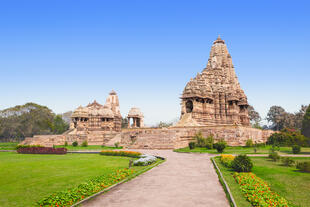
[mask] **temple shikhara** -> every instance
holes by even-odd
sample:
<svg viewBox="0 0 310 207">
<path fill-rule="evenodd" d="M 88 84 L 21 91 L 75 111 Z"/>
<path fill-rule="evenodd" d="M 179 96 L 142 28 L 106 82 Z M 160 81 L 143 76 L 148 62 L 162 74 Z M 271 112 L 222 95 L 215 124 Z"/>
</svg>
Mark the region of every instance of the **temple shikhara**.
<svg viewBox="0 0 310 207">
<path fill-rule="evenodd" d="M 231 55 L 229 53 L 225 42 L 219 36 L 213 43 L 206 68 L 193 79 L 188 82 L 181 97 L 182 101 L 181 121 L 185 124 L 192 125 L 196 122 L 196 125 L 238 125 L 249 126 L 250 123 L 247 109 L 248 105 L 247 98 L 244 92 L 241 88 L 233 66 Z"/>
<path fill-rule="evenodd" d="M 94 101 L 86 106 L 80 106 L 72 113 L 70 129 L 62 135 L 36 135 L 33 137 L 25 139 L 21 144 L 38 144 L 46 146 L 58 145 L 62 145 L 66 142 L 70 144 L 76 140 L 79 144 L 86 140 L 89 145 L 101 145 L 112 146 L 117 143 L 126 148 L 167 149 L 173 149 L 187 146 L 197 132 L 201 132 L 204 136 L 213 135 L 215 140 L 224 139 L 230 146 L 243 146 L 249 138 L 258 143 L 266 142 L 272 131 L 256 129 L 251 127 L 248 112 L 248 104 L 247 97 L 241 87 L 235 72 L 231 56 L 228 51 L 225 41 L 219 37 L 213 42 L 207 64 L 205 68 L 186 84 L 181 97 L 181 114 L 179 122 L 175 125 L 167 128 L 152 128 L 144 126 L 144 116 L 140 109 L 136 107 L 131 108 L 126 118 L 122 118 L 120 111 L 120 105 L 117 93 L 113 90 L 109 94 L 104 105 Z M 127 119 L 126 124 L 121 122 Z"/>
<path fill-rule="evenodd" d="M 121 126 L 122 118 L 119 107 L 119 102 L 118 97 L 115 91 L 111 91 L 104 105 L 99 104 L 96 100 L 92 103 L 89 104 L 85 107 L 80 106 L 73 112 L 72 116 L 72 120 L 70 128 L 79 131 L 110 131 L 121 132 Z"/>
</svg>

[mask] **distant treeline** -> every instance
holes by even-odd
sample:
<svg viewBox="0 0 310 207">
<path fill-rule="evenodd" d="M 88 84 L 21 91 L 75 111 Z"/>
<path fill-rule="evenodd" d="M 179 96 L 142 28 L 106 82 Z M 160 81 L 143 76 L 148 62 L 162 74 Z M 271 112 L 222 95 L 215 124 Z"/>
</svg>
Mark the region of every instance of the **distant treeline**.
<svg viewBox="0 0 310 207">
<path fill-rule="evenodd" d="M 66 131 L 69 127 L 69 123 L 65 121 L 68 117 L 63 117 L 63 115 L 57 115 L 51 111 L 48 107 L 39 105 L 34 103 L 27 103 L 24 105 L 20 105 L 6 109 L 0 111 L 0 141 L 19 141 L 27 137 L 32 137 L 33 135 L 54 134 L 60 134 Z"/>
</svg>

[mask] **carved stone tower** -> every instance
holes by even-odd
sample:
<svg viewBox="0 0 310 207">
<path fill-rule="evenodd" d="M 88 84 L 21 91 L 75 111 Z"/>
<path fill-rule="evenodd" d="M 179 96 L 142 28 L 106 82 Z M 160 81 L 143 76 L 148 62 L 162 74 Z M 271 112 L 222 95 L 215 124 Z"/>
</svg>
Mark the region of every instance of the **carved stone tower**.
<svg viewBox="0 0 310 207">
<path fill-rule="evenodd" d="M 194 125 L 217 125 L 221 124 L 226 125 L 242 125 L 249 126 L 248 105 L 247 98 L 239 83 L 232 63 L 232 59 L 227 49 L 225 42 L 219 36 L 213 43 L 206 68 L 193 79 L 188 82 L 184 90 L 181 98 L 182 102 L 181 120 L 179 121 L 178 125 L 192 125 L 192 123 L 197 123 Z"/>
</svg>

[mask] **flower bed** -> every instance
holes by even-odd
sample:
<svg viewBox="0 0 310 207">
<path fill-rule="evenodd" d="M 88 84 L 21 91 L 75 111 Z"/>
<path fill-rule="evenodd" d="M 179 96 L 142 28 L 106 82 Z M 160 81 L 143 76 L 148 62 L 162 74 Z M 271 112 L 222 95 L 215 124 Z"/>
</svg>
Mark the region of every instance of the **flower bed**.
<svg viewBox="0 0 310 207">
<path fill-rule="evenodd" d="M 41 207 L 70 206 L 98 192 L 103 190 L 108 187 L 124 179 L 130 175 L 134 173 L 134 170 L 124 169 L 119 170 L 115 170 L 110 174 L 96 177 L 81 184 L 74 188 L 69 189 L 55 193 L 41 200 L 36 203 Z"/>
<path fill-rule="evenodd" d="M 156 162 L 157 158 L 155 156 L 149 155 L 141 155 L 141 159 L 140 157 L 137 161 L 136 159 L 133 164 L 136 166 L 146 166 L 151 164 L 155 162 Z"/>
<path fill-rule="evenodd" d="M 67 153 L 67 149 L 65 148 L 60 148 L 46 147 L 38 146 L 40 147 L 34 146 L 29 146 L 25 147 L 19 147 L 17 150 L 18 153 L 23 154 L 65 154 Z"/>
<path fill-rule="evenodd" d="M 130 151 L 118 151 L 108 150 L 104 150 L 100 152 L 101 155 L 114 156 L 124 156 L 128 157 L 139 158 L 141 154 L 140 152 Z"/>
<path fill-rule="evenodd" d="M 228 155 L 222 154 L 220 158 L 221 163 L 225 166 L 229 168 L 233 167 L 232 166 L 232 161 L 234 160 L 235 156 L 231 155 Z"/>
<path fill-rule="evenodd" d="M 275 206 L 280 207 L 288 207 L 288 201 L 284 198 L 280 196 L 276 193 L 272 191 L 266 182 L 252 173 L 234 173 L 234 177 L 236 181 L 240 186 L 241 191 L 242 191 L 247 199 L 252 205 L 252 206 L 263 207 Z"/>
</svg>

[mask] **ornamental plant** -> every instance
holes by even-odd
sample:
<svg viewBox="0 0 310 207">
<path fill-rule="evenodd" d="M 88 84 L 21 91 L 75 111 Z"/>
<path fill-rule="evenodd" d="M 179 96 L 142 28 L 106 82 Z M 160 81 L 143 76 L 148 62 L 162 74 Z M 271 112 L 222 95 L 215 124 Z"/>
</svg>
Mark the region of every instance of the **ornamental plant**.
<svg viewBox="0 0 310 207">
<path fill-rule="evenodd" d="M 229 168 L 233 167 L 232 166 L 232 163 L 235 158 L 236 157 L 232 155 L 228 155 L 222 154 L 220 158 L 221 163 L 225 166 Z"/>
<path fill-rule="evenodd" d="M 71 206 L 76 203 L 92 195 L 103 190 L 112 185 L 119 182 L 129 176 L 133 174 L 135 171 L 131 169 L 122 169 L 118 170 L 114 169 L 110 174 L 98 176 L 83 183 L 82 183 L 76 187 L 72 188 L 62 191 L 54 193 L 39 201 L 36 203 L 41 207 Z"/>
<path fill-rule="evenodd" d="M 151 164 L 155 162 L 156 162 L 157 158 L 155 156 L 149 155 L 141 155 L 141 159 L 140 157 L 139 159 L 134 161 L 133 164 L 136 166 L 146 166 Z"/>
<path fill-rule="evenodd" d="M 214 148 L 220 153 L 222 153 L 226 147 L 227 145 L 227 143 L 223 140 L 222 140 L 218 142 L 213 145 Z"/>
<path fill-rule="evenodd" d="M 307 172 L 310 173 L 310 161 L 306 161 L 308 162 L 298 162 L 296 166 L 296 168 L 303 172 Z"/>
<path fill-rule="evenodd" d="M 123 156 L 128 157 L 139 158 L 141 154 L 140 152 L 130 151 L 118 151 L 108 150 L 104 150 L 100 152 L 101 155 L 110 156 Z"/>
<path fill-rule="evenodd" d="M 76 141 L 75 140 L 72 144 L 72 146 L 77 147 L 78 146 L 78 142 Z"/>
<path fill-rule="evenodd" d="M 292 149 L 293 154 L 299 154 L 301 151 L 301 147 L 298 145 L 294 145 L 293 144 Z"/>
<path fill-rule="evenodd" d="M 271 190 L 267 183 L 263 180 L 252 173 L 234 173 L 234 177 L 236 181 L 239 185 L 241 190 L 246 198 L 252 205 L 252 206 L 259 207 L 267 207 L 271 206 L 280 207 L 288 207 L 289 205 L 287 200 Z"/>
<path fill-rule="evenodd" d="M 246 155 L 239 155 L 232 161 L 231 165 L 234 170 L 238 172 L 250 172 L 253 167 L 253 164 L 250 158 Z"/>
<path fill-rule="evenodd" d="M 195 142 L 189 142 L 188 146 L 189 144 L 189 149 L 191 150 L 195 148 L 196 144 Z"/>
<path fill-rule="evenodd" d="M 253 147 L 253 143 L 252 139 L 248 139 L 246 142 L 246 147 Z"/>
<path fill-rule="evenodd" d="M 280 157 L 278 153 L 276 152 L 271 152 L 270 154 L 269 152 L 268 159 L 269 157 L 272 161 L 276 162 L 281 159 L 280 158 Z"/>
<path fill-rule="evenodd" d="M 281 160 L 283 165 L 286 166 L 290 167 L 290 166 L 294 165 L 295 161 L 292 159 L 288 157 L 282 157 L 282 159 Z"/>
<path fill-rule="evenodd" d="M 82 147 L 87 147 L 88 146 L 88 142 L 86 140 L 82 142 L 84 143 L 81 144 Z"/>
<path fill-rule="evenodd" d="M 35 147 L 32 146 L 28 147 L 21 147 L 17 149 L 17 153 L 24 154 L 65 154 L 67 153 L 67 149 L 66 148 L 62 148 L 46 147 L 41 147 L 43 146 L 38 147 L 34 146 Z"/>
</svg>

